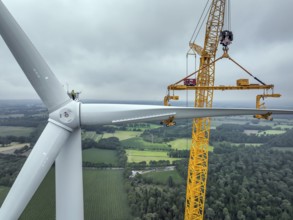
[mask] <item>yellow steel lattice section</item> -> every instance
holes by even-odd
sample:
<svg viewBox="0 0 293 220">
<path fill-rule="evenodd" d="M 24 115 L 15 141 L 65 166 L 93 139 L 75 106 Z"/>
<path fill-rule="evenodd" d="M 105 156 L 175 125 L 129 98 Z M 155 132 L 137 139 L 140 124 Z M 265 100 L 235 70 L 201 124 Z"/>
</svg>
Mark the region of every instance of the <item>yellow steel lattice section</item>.
<svg viewBox="0 0 293 220">
<path fill-rule="evenodd" d="M 185 216 L 185 220 L 203 219 L 207 177 L 208 167 L 208 152 L 210 128 L 210 118 L 203 118 L 201 119 L 194 119 L 192 133 L 192 145 L 190 151 L 190 157 L 188 169 L 188 174 L 186 198 Z M 211 6 L 206 27 L 206 32 L 204 46 L 200 61 L 200 70 L 197 77 L 197 86 L 214 86 L 215 72 L 215 65 L 213 62 L 215 59 L 219 39 L 219 34 L 223 27 L 225 6 L 225 0 L 213 0 Z M 196 90 L 195 107 L 212 107 L 213 95 L 213 90 L 211 89 L 200 90 Z"/>
</svg>

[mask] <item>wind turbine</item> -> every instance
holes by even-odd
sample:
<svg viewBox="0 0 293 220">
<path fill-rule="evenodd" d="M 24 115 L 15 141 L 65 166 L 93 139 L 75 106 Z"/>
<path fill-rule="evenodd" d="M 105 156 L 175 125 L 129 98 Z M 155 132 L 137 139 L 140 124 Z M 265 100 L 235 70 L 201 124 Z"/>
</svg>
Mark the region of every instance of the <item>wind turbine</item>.
<svg viewBox="0 0 293 220">
<path fill-rule="evenodd" d="M 238 115 L 248 115 L 274 113 L 277 114 L 293 114 L 293 111 L 287 110 L 268 110 L 246 109 L 217 109 L 156 106 L 148 105 L 95 104 L 86 104 L 70 99 L 66 92 L 49 67 L 1 1 L 0 2 L 0 32 L 4 40 L 28 79 L 43 102 L 48 109 L 49 113 L 48 123 L 22 168 L 0 209 L 0 220 L 14 220 L 18 219 L 54 162 L 56 163 L 56 220 L 84 220 L 83 199 L 82 166 L 81 139 L 81 125 L 113 124 L 127 122 L 137 122 L 155 120 L 159 121 L 167 119 L 174 116 L 178 119 Z"/>
</svg>

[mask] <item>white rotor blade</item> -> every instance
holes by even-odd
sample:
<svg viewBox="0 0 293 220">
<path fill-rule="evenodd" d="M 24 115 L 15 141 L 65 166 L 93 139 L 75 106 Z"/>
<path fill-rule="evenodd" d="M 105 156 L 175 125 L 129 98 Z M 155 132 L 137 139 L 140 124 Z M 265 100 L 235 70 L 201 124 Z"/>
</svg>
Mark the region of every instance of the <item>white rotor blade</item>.
<svg viewBox="0 0 293 220">
<path fill-rule="evenodd" d="M 50 112 L 54 111 L 70 100 L 68 96 L 60 83 L 44 60 L 33 45 L 29 39 L 20 27 L 1 1 L 0 2 L 0 33 L 15 58 L 37 93 Z"/>
<path fill-rule="evenodd" d="M 49 122 L 33 149 L 22 168 L 18 176 L 4 201 L 0 210 L 0 220 L 15 220 L 19 218 L 28 203 L 44 178 L 51 167 L 61 148 L 72 133 L 60 127 L 50 122 Z"/>
<path fill-rule="evenodd" d="M 161 106 L 149 105 L 137 105 L 103 104 L 81 104 L 80 116 L 81 120 L 81 125 L 85 125 L 106 124 L 134 122 L 161 120 L 167 119 L 171 116 L 175 116 L 175 119 L 197 118 L 206 117 L 228 116 L 239 115 L 246 115 L 265 114 L 269 112 L 275 114 L 293 114 L 293 110 L 273 110 L 265 109 L 267 110 L 249 109 L 240 109 L 206 108 L 178 107 Z"/>
<path fill-rule="evenodd" d="M 72 220 L 84 220 L 83 188 L 82 167 L 82 159 L 81 136 L 81 129 L 77 128 L 72 134 L 63 147 L 57 157 L 55 165 L 56 179 L 56 219 L 59 220 L 69 219 Z"/>
</svg>

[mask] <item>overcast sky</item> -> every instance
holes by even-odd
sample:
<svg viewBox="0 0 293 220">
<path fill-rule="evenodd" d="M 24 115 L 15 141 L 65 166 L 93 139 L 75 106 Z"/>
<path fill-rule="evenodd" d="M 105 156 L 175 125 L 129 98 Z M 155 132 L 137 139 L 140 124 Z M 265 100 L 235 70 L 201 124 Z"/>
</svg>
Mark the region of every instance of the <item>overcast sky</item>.
<svg viewBox="0 0 293 220">
<path fill-rule="evenodd" d="M 186 73 L 186 54 L 191 36 L 207 0 L 93 0 L 2 0 L 32 41 L 63 85 L 69 84 L 69 88 L 82 91 L 82 99 L 125 100 L 163 100 L 168 85 L 173 83 L 184 77 Z M 292 54 L 293 44 L 292 12 L 293 0 L 246 0 L 246 1 L 231 1 L 231 19 L 234 41 L 229 50 L 230 56 L 267 84 L 275 84 L 275 93 L 281 93 L 283 97 L 277 101 L 283 104 L 293 103 L 293 58 Z M 1 38 L 0 43 L 0 99 L 39 99 Z M 216 66 L 216 85 L 235 85 L 237 78 L 248 78 L 246 74 L 229 62 L 223 61 Z M 255 95 L 263 92 L 216 92 L 214 101 L 246 101 L 255 102 Z M 200 45 L 205 32 L 201 32 L 198 40 Z M 185 92 L 177 93 L 185 101 Z M 250 83 L 257 83 L 252 78 Z M 222 53 L 220 48 L 218 56 Z"/>
</svg>

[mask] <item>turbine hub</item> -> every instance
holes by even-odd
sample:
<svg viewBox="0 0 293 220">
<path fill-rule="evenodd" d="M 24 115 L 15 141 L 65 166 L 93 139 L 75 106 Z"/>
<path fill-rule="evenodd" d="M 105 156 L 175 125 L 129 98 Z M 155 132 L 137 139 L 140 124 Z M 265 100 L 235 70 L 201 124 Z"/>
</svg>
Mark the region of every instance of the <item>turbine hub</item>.
<svg viewBox="0 0 293 220">
<path fill-rule="evenodd" d="M 49 115 L 49 121 L 53 123 L 70 131 L 73 131 L 75 128 L 80 127 L 80 116 L 79 118 L 80 112 L 80 102 L 72 101 L 58 109 L 50 114 Z"/>
</svg>

